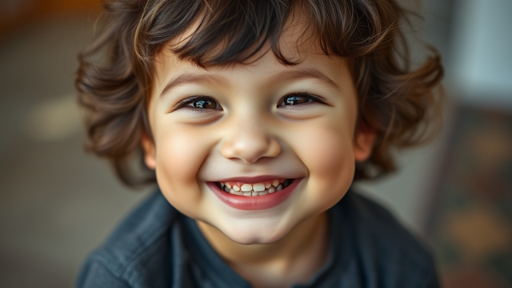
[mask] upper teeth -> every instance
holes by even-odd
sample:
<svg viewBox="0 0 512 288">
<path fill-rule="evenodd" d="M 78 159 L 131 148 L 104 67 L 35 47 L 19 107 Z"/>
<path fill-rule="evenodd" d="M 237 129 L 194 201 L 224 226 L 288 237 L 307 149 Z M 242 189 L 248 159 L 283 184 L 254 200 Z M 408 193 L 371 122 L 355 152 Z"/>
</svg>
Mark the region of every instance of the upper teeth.
<svg viewBox="0 0 512 288">
<path fill-rule="evenodd" d="M 261 182 L 263 183 L 253 183 L 227 182 L 220 182 L 221 188 L 225 191 L 233 194 L 247 196 L 261 196 L 278 191 L 282 190 L 282 184 L 286 179 L 274 179 L 276 180 Z"/>
</svg>

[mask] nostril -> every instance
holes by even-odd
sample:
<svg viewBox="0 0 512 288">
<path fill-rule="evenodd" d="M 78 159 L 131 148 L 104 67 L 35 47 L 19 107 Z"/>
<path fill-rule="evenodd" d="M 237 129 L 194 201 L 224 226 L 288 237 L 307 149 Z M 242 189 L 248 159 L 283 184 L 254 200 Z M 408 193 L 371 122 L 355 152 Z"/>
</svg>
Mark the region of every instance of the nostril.
<svg viewBox="0 0 512 288">
<path fill-rule="evenodd" d="M 276 157 L 280 154 L 281 150 L 279 142 L 271 137 L 260 135 L 252 135 L 248 136 L 247 133 L 241 133 L 230 139 L 226 139 L 221 146 L 221 154 L 228 159 L 238 159 L 250 164 L 257 162 L 259 159 Z"/>
</svg>

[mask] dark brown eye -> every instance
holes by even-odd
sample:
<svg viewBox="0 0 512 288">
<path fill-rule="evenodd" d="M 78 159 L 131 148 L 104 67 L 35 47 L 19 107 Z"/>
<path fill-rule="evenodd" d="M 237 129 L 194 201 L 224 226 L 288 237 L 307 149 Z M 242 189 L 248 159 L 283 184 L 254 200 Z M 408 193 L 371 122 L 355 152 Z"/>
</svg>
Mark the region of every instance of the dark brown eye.
<svg viewBox="0 0 512 288">
<path fill-rule="evenodd" d="M 297 105 L 306 104 L 314 102 L 322 102 L 319 99 L 312 95 L 307 93 L 297 93 L 295 94 L 291 94 L 284 97 L 283 97 L 278 106 L 292 106 Z"/>
<path fill-rule="evenodd" d="M 215 101 L 209 100 L 199 100 L 195 101 L 188 103 L 188 106 L 195 108 L 204 109 L 220 109 L 220 106 Z"/>
<path fill-rule="evenodd" d="M 185 108 L 197 109 L 202 110 L 222 110 L 222 108 L 218 103 L 217 101 L 212 98 L 208 96 L 195 96 L 183 100 L 179 103 L 178 104 L 176 109 Z"/>
</svg>

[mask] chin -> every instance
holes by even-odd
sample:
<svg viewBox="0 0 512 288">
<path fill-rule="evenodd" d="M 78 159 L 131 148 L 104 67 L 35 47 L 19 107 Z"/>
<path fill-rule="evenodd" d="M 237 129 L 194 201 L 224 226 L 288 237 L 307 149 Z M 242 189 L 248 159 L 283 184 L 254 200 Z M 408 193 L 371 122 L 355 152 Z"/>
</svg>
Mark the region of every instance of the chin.
<svg viewBox="0 0 512 288">
<path fill-rule="evenodd" d="M 262 244 L 269 244 L 277 242 L 282 239 L 288 234 L 290 229 L 285 229 L 285 227 L 276 228 L 276 226 L 258 227 L 253 227 L 249 224 L 250 225 L 242 225 L 242 227 L 230 227 L 230 229 L 220 229 L 228 238 L 237 243 L 245 245 Z"/>
<path fill-rule="evenodd" d="M 259 237 L 262 235 L 237 235 L 232 237 L 228 236 L 227 237 L 233 241 L 239 244 L 246 245 L 255 245 L 259 244 L 262 245 L 267 244 L 271 244 L 277 242 L 283 238 L 285 236 L 281 237 L 268 237 L 268 235 L 263 235 L 265 236 Z"/>
</svg>

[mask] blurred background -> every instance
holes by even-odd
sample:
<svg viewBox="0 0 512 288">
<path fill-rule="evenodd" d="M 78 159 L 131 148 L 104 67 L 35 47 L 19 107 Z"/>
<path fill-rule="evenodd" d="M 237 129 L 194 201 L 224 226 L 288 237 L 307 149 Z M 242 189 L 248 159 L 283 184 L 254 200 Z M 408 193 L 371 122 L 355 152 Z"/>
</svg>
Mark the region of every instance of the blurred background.
<svg viewBox="0 0 512 288">
<path fill-rule="evenodd" d="M 76 54 L 93 40 L 95 21 L 101 10 L 100 0 L 0 0 L 0 287 L 72 287 L 81 263 L 89 252 L 99 245 L 126 213 L 153 188 L 133 191 L 121 185 L 116 179 L 107 164 L 84 152 L 83 145 L 85 139 L 73 89 L 74 73 L 77 67 Z M 449 100 L 445 113 L 445 126 L 440 138 L 427 146 L 397 153 L 400 172 L 375 182 L 357 184 L 359 190 L 389 207 L 399 219 L 433 247 L 444 287 L 512 287 L 512 55 L 512 2 L 508 0 L 448 0 L 404 1 L 405 4 L 421 11 L 426 20 L 417 26 L 418 37 L 437 47 L 443 56 L 447 74 L 444 83 Z M 424 50 L 416 48 L 418 60 L 425 56 Z M 417 38 L 411 38 L 415 47 L 419 47 Z"/>
</svg>

